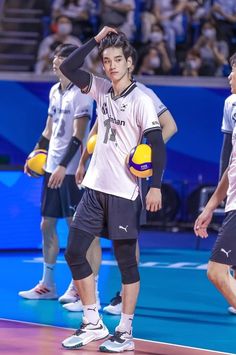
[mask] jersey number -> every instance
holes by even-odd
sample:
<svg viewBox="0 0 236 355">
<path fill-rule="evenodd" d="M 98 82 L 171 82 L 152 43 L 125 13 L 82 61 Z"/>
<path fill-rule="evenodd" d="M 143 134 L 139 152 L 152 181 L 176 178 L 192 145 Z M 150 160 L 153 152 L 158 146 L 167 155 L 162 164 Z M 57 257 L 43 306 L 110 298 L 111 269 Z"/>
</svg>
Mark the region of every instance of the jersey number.
<svg viewBox="0 0 236 355">
<path fill-rule="evenodd" d="M 106 130 L 103 143 L 105 143 L 105 145 L 108 141 L 109 140 L 113 142 L 117 141 L 116 140 L 116 129 L 112 128 L 111 127 L 110 123 L 110 119 L 108 119 L 104 121 L 104 125 L 106 128 Z"/>
</svg>

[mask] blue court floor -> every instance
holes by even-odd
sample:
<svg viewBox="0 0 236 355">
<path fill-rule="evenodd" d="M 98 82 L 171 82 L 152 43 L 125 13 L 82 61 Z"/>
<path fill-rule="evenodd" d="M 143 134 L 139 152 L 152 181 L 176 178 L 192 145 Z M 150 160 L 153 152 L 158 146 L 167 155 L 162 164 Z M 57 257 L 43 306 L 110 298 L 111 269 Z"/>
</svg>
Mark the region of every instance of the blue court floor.
<svg viewBox="0 0 236 355">
<path fill-rule="evenodd" d="M 206 278 L 206 266 L 209 255 L 209 250 L 204 250 L 204 242 L 200 251 L 194 249 L 195 238 L 179 233 L 163 233 L 161 238 L 166 238 L 166 244 L 162 242 L 162 247 L 151 245 L 150 231 L 144 231 L 140 243 L 142 247 L 140 268 L 141 276 L 141 291 L 138 301 L 134 323 L 134 336 L 138 338 L 213 350 L 236 354 L 236 317 L 227 313 L 227 303 Z M 40 280 L 42 272 L 42 263 L 41 252 L 17 252 L 1 251 L 0 258 L 1 281 L 0 286 L 0 318 L 10 319 L 73 328 L 77 328 L 81 320 L 81 313 L 75 313 L 69 312 L 62 308 L 58 301 L 34 301 L 24 300 L 17 296 L 18 291 L 31 288 Z M 104 251 L 102 264 L 99 279 L 100 297 L 104 307 L 120 288 L 120 277 L 113 255 L 110 251 Z M 62 253 L 58 259 L 58 264 L 56 270 L 56 279 L 59 296 L 65 291 L 70 280 L 70 275 Z M 111 333 L 117 324 L 120 317 L 104 314 L 103 318 Z M 189 238 L 190 245 L 188 249 L 176 248 L 176 243 L 181 246 L 183 238 Z M 175 248 L 168 247 L 171 241 Z M 146 235 L 146 241 L 142 240 Z"/>
</svg>

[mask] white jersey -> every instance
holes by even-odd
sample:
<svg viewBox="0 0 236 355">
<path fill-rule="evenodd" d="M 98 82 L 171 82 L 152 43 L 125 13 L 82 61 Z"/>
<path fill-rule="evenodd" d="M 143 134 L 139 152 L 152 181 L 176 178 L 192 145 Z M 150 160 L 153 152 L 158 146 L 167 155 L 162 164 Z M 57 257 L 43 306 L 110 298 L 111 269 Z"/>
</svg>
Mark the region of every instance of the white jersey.
<svg viewBox="0 0 236 355">
<path fill-rule="evenodd" d="M 229 169 L 228 173 L 229 185 L 227 193 L 227 199 L 225 209 L 226 212 L 236 209 L 236 94 L 231 94 L 225 101 L 224 108 L 224 112 L 222 121 L 222 125 L 221 129 L 223 133 L 228 133 L 232 134 L 232 151 L 230 161 Z"/>
<path fill-rule="evenodd" d="M 157 129 L 161 129 L 152 100 L 133 83 L 129 87 L 124 90 L 120 96 L 112 97 L 113 92 L 110 81 L 92 75 L 89 90 L 89 94 L 97 101 L 98 138 L 93 155 L 83 182 L 83 186 L 99 191 L 132 200 L 135 200 L 139 193 L 138 180 L 135 176 L 130 173 L 126 163 L 126 159 L 132 148 L 139 144 L 143 135 L 150 130 Z"/>
<path fill-rule="evenodd" d="M 154 91 L 149 88 L 143 84 L 139 82 L 135 82 L 138 88 L 139 88 L 152 99 L 153 103 L 155 107 L 156 111 L 158 117 L 167 110 L 167 108 L 162 102 L 159 98 L 154 92 Z"/>
<path fill-rule="evenodd" d="M 236 122 L 236 94 L 232 94 L 225 100 L 223 116 L 221 130 L 224 133 L 232 133 Z"/>
<path fill-rule="evenodd" d="M 60 83 L 57 83 L 51 88 L 49 96 L 49 102 L 48 115 L 52 117 L 53 124 L 52 129 L 52 135 L 50 139 L 47 162 L 46 165 L 46 172 L 52 173 L 60 163 L 66 151 L 73 134 L 73 129 L 74 119 L 78 119 L 86 116 L 91 119 L 92 111 L 92 106 L 93 102 L 91 98 L 84 94 L 74 85 L 70 84 L 66 90 L 62 93 L 60 89 Z M 81 148 L 77 152 L 68 165 L 66 169 L 66 174 L 75 174 L 81 155 Z M 86 136 L 83 140 L 86 141 Z"/>
</svg>

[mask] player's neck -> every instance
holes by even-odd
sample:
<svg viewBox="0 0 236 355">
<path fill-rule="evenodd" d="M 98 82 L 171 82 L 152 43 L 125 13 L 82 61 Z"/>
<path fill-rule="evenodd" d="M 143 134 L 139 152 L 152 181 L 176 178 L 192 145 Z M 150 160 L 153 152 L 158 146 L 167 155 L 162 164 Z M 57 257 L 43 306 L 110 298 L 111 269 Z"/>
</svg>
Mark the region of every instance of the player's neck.
<svg viewBox="0 0 236 355">
<path fill-rule="evenodd" d="M 119 96 L 131 83 L 132 82 L 128 76 L 124 77 L 119 80 L 114 82 L 113 80 L 112 85 L 114 93 L 115 96 Z"/>
<path fill-rule="evenodd" d="M 63 77 L 59 79 L 61 86 L 61 90 L 64 91 L 65 91 L 68 86 L 70 83 L 70 81 L 65 77 Z"/>
</svg>

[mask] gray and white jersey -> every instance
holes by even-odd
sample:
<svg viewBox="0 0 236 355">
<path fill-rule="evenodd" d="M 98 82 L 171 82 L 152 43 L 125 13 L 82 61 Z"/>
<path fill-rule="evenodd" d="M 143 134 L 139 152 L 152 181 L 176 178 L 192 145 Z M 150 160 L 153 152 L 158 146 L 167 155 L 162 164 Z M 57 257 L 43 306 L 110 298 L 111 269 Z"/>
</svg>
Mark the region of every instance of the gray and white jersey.
<svg viewBox="0 0 236 355">
<path fill-rule="evenodd" d="M 60 89 L 60 83 L 57 83 L 51 88 L 49 96 L 49 102 L 48 115 L 52 117 L 53 124 L 52 129 L 52 135 L 50 141 L 46 166 L 46 172 L 52 173 L 60 163 L 66 151 L 73 134 L 73 128 L 74 120 L 86 116 L 91 119 L 92 112 L 93 100 L 88 96 L 84 94 L 74 85 L 70 84 L 67 89 L 62 93 Z M 66 170 L 66 174 L 75 174 L 81 154 L 81 149 L 79 149 L 68 165 Z M 86 136 L 84 140 L 86 143 Z"/>
<path fill-rule="evenodd" d="M 139 144 L 144 134 L 151 130 L 157 129 L 161 129 L 153 102 L 148 96 L 139 89 L 135 83 L 131 83 L 119 96 L 114 96 L 111 84 L 108 80 L 92 76 L 88 92 L 97 101 L 98 137 L 94 152 L 87 172 L 83 181 L 83 185 L 92 189 L 131 200 L 135 200 L 139 193 L 138 180 L 135 176 L 130 173 L 126 163 L 126 159 L 132 148 Z"/>
<path fill-rule="evenodd" d="M 236 122 L 236 94 L 232 94 L 225 100 L 223 116 L 221 130 L 224 133 L 232 133 Z"/>
<path fill-rule="evenodd" d="M 159 98 L 154 92 L 154 91 L 143 84 L 139 82 L 135 82 L 138 88 L 140 89 L 151 98 L 155 107 L 156 111 L 158 117 L 167 110 L 167 108 L 162 102 Z"/>
</svg>

